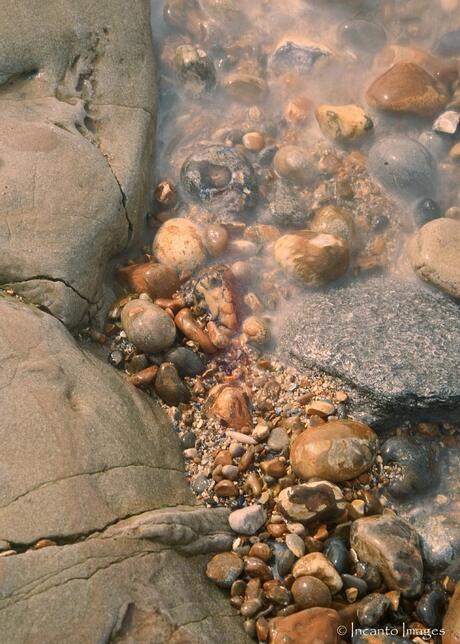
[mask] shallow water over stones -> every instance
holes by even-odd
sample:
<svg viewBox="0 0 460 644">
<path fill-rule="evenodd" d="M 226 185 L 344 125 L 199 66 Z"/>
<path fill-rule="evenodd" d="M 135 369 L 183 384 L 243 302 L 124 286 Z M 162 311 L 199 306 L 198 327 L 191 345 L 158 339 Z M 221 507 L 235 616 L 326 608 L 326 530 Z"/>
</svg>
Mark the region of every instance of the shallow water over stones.
<svg viewBox="0 0 460 644">
<path fill-rule="evenodd" d="M 445 2 L 290 1 L 285 7 L 263 2 L 171 0 L 154 4 L 153 19 L 158 51 L 161 97 L 154 205 L 148 221 L 143 252 L 132 264 L 157 263 L 176 270 L 180 288 L 166 297 L 150 297 L 178 330 L 174 345 L 144 353 L 149 366 L 137 373 L 139 383 L 153 396 L 158 393 L 182 442 L 191 487 L 204 505 L 228 507 L 235 538 L 231 555 L 217 555 L 208 566 L 208 578 L 230 590 L 230 604 L 243 615 L 246 634 L 263 642 L 310 642 L 312 635 L 325 642 L 351 641 L 349 626 L 393 625 L 404 642 L 403 625 L 415 622 L 430 629 L 441 622 L 454 588 L 456 549 L 437 534 L 433 544 L 419 526 L 425 500 L 437 494 L 432 510 L 458 524 L 458 489 L 446 493 L 436 462 L 440 450 L 458 448 L 458 431 L 449 421 L 459 421 L 457 265 L 455 261 L 459 201 L 455 114 L 460 107 L 455 34 L 446 35 L 460 15 Z M 111 349 L 121 351 L 127 366 L 142 351 L 114 312 Z M 413 437 L 432 430 L 427 448 Z M 180 350 L 193 352 L 197 360 L 176 353 Z M 382 438 L 373 430 L 392 429 Z M 429 430 L 422 421 L 435 421 Z"/>
</svg>

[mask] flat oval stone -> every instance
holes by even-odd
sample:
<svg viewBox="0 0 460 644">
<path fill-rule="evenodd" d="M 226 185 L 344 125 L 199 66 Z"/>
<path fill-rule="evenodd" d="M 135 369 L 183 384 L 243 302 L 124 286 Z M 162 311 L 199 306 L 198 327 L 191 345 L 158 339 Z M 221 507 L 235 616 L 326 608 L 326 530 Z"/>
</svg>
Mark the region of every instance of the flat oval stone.
<svg viewBox="0 0 460 644">
<path fill-rule="evenodd" d="M 387 36 L 385 30 L 381 25 L 366 20 L 356 19 L 344 23 L 338 27 L 338 40 L 344 45 L 356 52 L 374 53 L 385 47 L 387 40 Z"/>
<path fill-rule="evenodd" d="M 441 628 L 447 600 L 446 595 L 440 588 L 436 588 L 436 589 L 426 592 L 421 598 L 417 604 L 416 611 L 418 616 L 429 629 Z"/>
<path fill-rule="evenodd" d="M 246 535 L 254 535 L 264 524 L 266 520 L 266 512 L 263 506 L 256 504 L 242 508 L 231 513 L 228 520 L 230 526 L 236 533 Z"/>
<path fill-rule="evenodd" d="M 345 481 L 358 476 L 369 469 L 373 463 L 376 455 L 377 445 L 377 436 L 370 427 L 360 422 L 349 420 L 336 420 L 314 428 L 307 430 L 300 434 L 291 446 L 290 457 L 292 469 L 301 478 L 305 480 L 315 477 L 335 482 Z"/>
<path fill-rule="evenodd" d="M 444 108 L 449 99 L 442 86 L 437 83 L 434 78 L 423 69 L 414 63 L 401 62 L 396 64 L 375 80 L 366 92 L 367 102 L 373 107 L 384 111 L 416 114 L 422 116 L 432 116 Z"/>
<path fill-rule="evenodd" d="M 332 595 L 327 585 L 318 578 L 310 576 L 302 576 L 295 581 L 291 589 L 294 600 L 298 608 L 305 609 L 319 607 L 330 608 L 332 601 Z"/>
<path fill-rule="evenodd" d="M 326 608 L 311 608 L 293 614 L 287 617 L 277 617 L 270 621 L 270 644 L 285 644 L 289 642 L 300 644 L 310 642 L 317 642 L 323 644 L 338 644 L 339 638 L 337 631 L 340 625 L 340 621 L 339 614 L 334 610 Z"/>
<path fill-rule="evenodd" d="M 301 147 L 292 145 L 287 145 L 280 148 L 277 152 L 274 158 L 274 166 L 275 170 L 280 177 L 287 179 L 298 185 L 305 185 L 311 182 L 315 179 L 317 173 L 306 150 Z"/>
<path fill-rule="evenodd" d="M 176 328 L 174 323 L 165 311 L 160 307 L 150 302 L 143 300 L 132 300 L 125 305 L 122 311 L 121 320 L 123 328 L 128 338 L 138 349 L 147 353 L 154 353 L 163 351 L 170 348 L 174 341 L 176 336 Z"/>
<path fill-rule="evenodd" d="M 302 523 L 304 525 L 308 525 L 320 522 L 327 522 L 331 520 L 342 513 L 345 507 L 341 490 L 327 481 L 316 481 L 314 482 L 297 485 L 283 489 L 278 496 L 277 503 L 277 510 L 284 516 L 291 521 Z"/>
<path fill-rule="evenodd" d="M 405 136 L 390 136 L 382 139 L 373 146 L 369 153 L 369 168 L 372 175 L 389 191 L 407 199 L 416 199 L 422 197 L 435 197 L 437 180 L 437 164 L 431 153 L 419 142 Z"/>
<path fill-rule="evenodd" d="M 413 597 L 419 595 L 423 586 L 423 564 L 418 535 L 409 524 L 392 514 L 386 514 L 359 519 L 352 524 L 350 537 L 351 545 L 361 561 L 375 565 L 384 579 L 389 589 L 400 591 L 404 597 Z"/>
<path fill-rule="evenodd" d="M 390 608 L 391 602 L 385 595 L 377 593 L 373 593 L 362 599 L 358 606 L 357 614 L 360 624 L 365 627 L 372 627 L 379 623 L 388 609 Z"/>
<path fill-rule="evenodd" d="M 165 357 L 167 361 L 174 364 L 180 376 L 195 376 L 203 373 L 205 368 L 203 362 L 197 354 L 191 350 L 184 347 L 176 347 L 168 352 Z"/>
<path fill-rule="evenodd" d="M 460 221 L 447 218 L 438 218 L 424 225 L 409 242 L 408 247 L 409 258 L 413 269 L 421 279 L 432 284 L 455 298 L 460 298 Z"/>
<path fill-rule="evenodd" d="M 223 588 L 230 588 L 243 571 L 244 565 L 242 559 L 232 552 L 226 552 L 215 555 L 209 562 L 206 569 L 206 576 L 214 582 L 214 583 Z"/>
</svg>

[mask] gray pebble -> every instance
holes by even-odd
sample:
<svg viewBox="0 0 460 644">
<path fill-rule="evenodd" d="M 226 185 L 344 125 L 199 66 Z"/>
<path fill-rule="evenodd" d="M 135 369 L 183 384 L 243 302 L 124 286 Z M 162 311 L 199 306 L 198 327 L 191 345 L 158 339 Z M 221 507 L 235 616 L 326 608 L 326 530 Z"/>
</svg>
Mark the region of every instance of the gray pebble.
<svg viewBox="0 0 460 644">
<path fill-rule="evenodd" d="M 369 168 L 374 177 L 389 191 L 407 199 L 416 199 L 420 197 L 434 197 L 436 192 L 437 174 L 437 164 L 432 154 L 419 142 L 404 136 L 391 136 L 382 139 L 373 145 L 369 154 Z"/>
</svg>

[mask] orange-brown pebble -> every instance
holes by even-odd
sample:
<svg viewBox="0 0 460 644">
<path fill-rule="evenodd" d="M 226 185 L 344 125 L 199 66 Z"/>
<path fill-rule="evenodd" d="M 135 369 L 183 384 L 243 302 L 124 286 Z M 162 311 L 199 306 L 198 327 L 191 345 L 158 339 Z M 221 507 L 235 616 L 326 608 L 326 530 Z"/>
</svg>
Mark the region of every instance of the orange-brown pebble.
<svg viewBox="0 0 460 644">
<path fill-rule="evenodd" d="M 238 488 L 233 481 L 227 480 L 224 479 L 218 482 L 214 488 L 214 492 L 218 497 L 227 498 L 238 496 L 239 493 Z"/>
<path fill-rule="evenodd" d="M 170 298 L 176 292 L 180 285 L 177 273 L 174 269 L 154 262 L 147 262 L 149 263 L 134 264 L 123 267 L 117 272 L 117 277 L 122 284 L 124 284 L 129 291 L 139 293 L 147 293 L 154 300 L 158 298 Z"/>
<path fill-rule="evenodd" d="M 326 608 L 311 608 L 293 614 L 287 617 L 280 617 L 270 620 L 270 635 L 269 640 L 270 644 L 284 644 L 288 643 L 297 644 L 309 644 L 316 642 L 323 644 L 338 644 L 339 640 L 338 630 L 340 625 L 340 618 L 338 613 L 334 610 Z"/>
<path fill-rule="evenodd" d="M 200 328 L 193 315 L 190 309 L 186 308 L 182 308 L 176 315 L 174 321 L 179 330 L 188 338 L 196 342 L 204 353 L 211 354 L 215 353 L 218 349 L 213 344 L 204 330 Z"/>
<path fill-rule="evenodd" d="M 137 387 L 141 387 L 151 385 L 155 379 L 158 372 L 158 366 L 152 365 L 128 377 L 128 382 L 133 385 Z"/>
<path fill-rule="evenodd" d="M 245 148 L 251 151 L 258 152 L 262 150 L 265 146 L 265 137 L 261 133 L 257 132 L 249 132 L 242 137 L 243 144 Z"/>
</svg>

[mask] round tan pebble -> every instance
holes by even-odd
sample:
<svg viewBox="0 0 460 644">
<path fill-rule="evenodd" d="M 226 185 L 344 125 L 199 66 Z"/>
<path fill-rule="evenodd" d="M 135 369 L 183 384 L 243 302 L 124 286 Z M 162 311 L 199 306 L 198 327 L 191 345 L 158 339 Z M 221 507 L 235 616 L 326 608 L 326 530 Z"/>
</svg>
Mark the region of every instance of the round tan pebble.
<svg viewBox="0 0 460 644">
<path fill-rule="evenodd" d="M 269 243 L 274 241 L 280 237 L 279 229 L 275 226 L 268 224 L 256 224 L 246 228 L 244 234 L 244 238 L 256 244 L 261 245 Z"/>
<path fill-rule="evenodd" d="M 157 261 L 160 263 L 180 271 L 194 270 L 205 262 L 207 256 L 202 231 L 196 224 L 185 218 L 173 218 L 164 223 L 157 232 L 153 242 L 153 253 Z"/>
<path fill-rule="evenodd" d="M 263 344 L 269 340 L 271 336 L 269 327 L 262 318 L 255 316 L 250 316 L 243 321 L 242 328 L 243 333 L 248 337 L 248 341 L 254 344 Z"/>
<path fill-rule="evenodd" d="M 315 112 L 316 118 L 320 128 L 325 137 L 333 141 L 355 140 L 373 128 L 373 123 L 370 117 L 364 111 L 361 107 L 354 105 L 335 106 L 329 105 L 320 105 Z"/>
<path fill-rule="evenodd" d="M 306 555 L 299 559 L 294 565 L 292 573 L 296 579 L 300 577 L 311 576 L 321 580 L 329 589 L 332 594 L 340 592 L 343 586 L 343 582 L 338 572 L 327 558 L 320 552 L 314 552 Z"/>
<path fill-rule="evenodd" d="M 218 224 L 211 224 L 205 227 L 204 241 L 208 252 L 212 257 L 217 257 L 224 253 L 227 248 L 229 241 L 229 235 L 226 228 Z"/>
<path fill-rule="evenodd" d="M 206 576 L 214 582 L 214 583 L 223 588 L 230 588 L 240 575 L 243 572 L 244 564 L 240 557 L 234 553 L 230 552 L 226 552 L 215 555 L 209 562 L 206 569 Z"/>
<path fill-rule="evenodd" d="M 249 557 L 256 557 L 260 559 L 265 562 L 267 562 L 271 559 L 273 554 L 271 548 L 265 543 L 260 542 L 255 544 L 251 547 L 249 553 Z"/>
<path fill-rule="evenodd" d="M 292 444 L 290 454 L 290 460 L 293 471 L 301 478 L 305 480 L 315 477 L 334 482 L 345 481 L 358 476 L 369 469 L 374 461 L 377 449 L 377 436 L 370 427 L 360 422 L 349 420 L 334 420 L 319 426 L 308 430 L 299 435 Z"/>
<path fill-rule="evenodd" d="M 251 274 L 251 268 L 249 263 L 244 261 L 237 261 L 232 264 L 230 268 L 231 273 L 236 279 L 243 280 L 247 279 Z"/>
<path fill-rule="evenodd" d="M 261 133 L 257 132 L 249 132 L 243 136 L 242 142 L 245 148 L 251 151 L 258 152 L 262 150 L 265 146 L 265 137 Z"/>
<path fill-rule="evenodd" d="M 342 209 L 332 205 L 328 205 L 317 210 L 310 224 L 310 228 L 313 232 L 330 234 L 345 240 L 351 248 L 356 236 L 354 223 L 352 218 L 349 213 Z"/>
<path fill-rule="evenodd" d="M 275 155 L 273 163 L 276 173 L 281 177 L 289 180 L 298 185 L 304 186 L 313 181 L 316 177 L 317 173 L 306 151 L 302 147 L 288 145 L 280 148 Z"/>
<path fill-rule="evenodd" d="M 174 322 L 164 310 L 158 306 L 150 302 L 143 300 L 132 300 L 125 305 L 121 314 L 121 320 L 123 328 L 128 338 L 138 349 L 147 353 L 155 353 L 167 350 L 171 347 L 174 342 L 176 335 L 176 328 Z"/>
<path fill-rule="evenodd" d="M 274 257 L 279 266 L 289 275 L 305 283 L 314 285 L 334 280 L 346 273 L 348 269 L 350 258 L 350 253 L 348 245 L 345 240 L 332 235 L 310 231 L 303 231 L 298 233 L 285 235 L 278 239 L 274 246 Z"/>
<path fill-rule="evenodd" d="M 413 269 L 422 280 L 430 283 L 456 298 L 460 298 L 460 221 L 448 218 L 438 218 L 426 224 L 413 236 L 408 245 L 409 258 Z"/>
<path fill-rule="evenodd" d="M 295 581 L 291 588 L 292 595 L 297 606 L 301 609 L 306 609 L 316 607 L 330 608 L 332 601 L 331 593 L 327 585 L 321 580 L 311 576 L 302 576 Z"/>
</svg>

